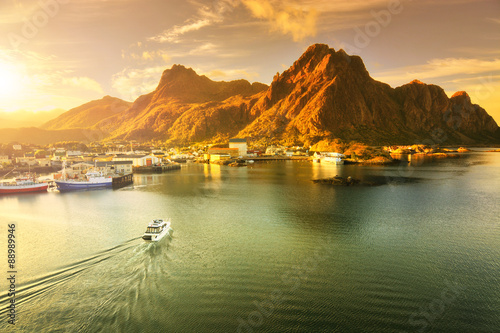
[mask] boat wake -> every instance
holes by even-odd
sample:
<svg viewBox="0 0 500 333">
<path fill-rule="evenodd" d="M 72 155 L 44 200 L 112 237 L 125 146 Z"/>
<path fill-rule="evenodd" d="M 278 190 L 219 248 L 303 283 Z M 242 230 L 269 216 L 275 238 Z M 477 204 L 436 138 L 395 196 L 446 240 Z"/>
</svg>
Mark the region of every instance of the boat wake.
<svg viewBox="0 0 500 333">
<path fill-rule="evenodd" d="M 31 331 L 43 332 L 60 330 L 69 331 L 96 331 L 96 325 L 105 325 L 97 330 L 106 329 L 112 329 L 114 325 L 102 319 L 115 317 L 129 317 L 141 295 L 155 295 L 163 286 L 158 281 L 169 277 L 166 264 L 169 259 L 168 254 L 171 238 L 167 237 L 160 242 L 150 243 L 144 243 L 139 236 L 114 247 L 105 250 L 85 259 L 69 264 L 19 286 L 16 291 L 16 305 L 20 318 L 30 317 L 30 320 L 19 320 L 15 327 Z M 6 316 L 9 310 L 10 297 L 5 293 L 0 296 L 0 316 Z M 29 322 L 29 326 L 23 327 L 23 323 Z M 0 327 L 2 331 L 4 322 Z"/>
</svg>

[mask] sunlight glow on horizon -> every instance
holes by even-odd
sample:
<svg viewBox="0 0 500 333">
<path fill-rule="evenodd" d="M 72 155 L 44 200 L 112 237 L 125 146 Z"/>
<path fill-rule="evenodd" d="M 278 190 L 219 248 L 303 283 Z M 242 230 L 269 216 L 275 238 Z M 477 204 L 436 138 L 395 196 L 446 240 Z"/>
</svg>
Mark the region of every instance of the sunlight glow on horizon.
<svg viewBox="0 0 500 333">
<path fill-rule="evenodd" d="M 9 99 L 17 96 L 22 92 L 23 86 L 23 76 L 20 72 L 16 66 L 10 64 L 4 63 L 0 63 L 0 98 L 5 99 Z"/>
<path fill-rule="evenodd" d="M 500 3 L 496 0 L 464 0 L 447 2 L 427 1 L 403 1 L 397 11 L 391 11 L 386 0 L 361 1 L 297 0 L 222 0 L 172 1 L 150 0 L 146 6 L 139 0 L 115 1 L 70 1 L 54 0 L 61 5 L 50 11 L 40 4 L 46 1 L 29 0 L 24 2 L 1 2 L 0 7 L 0 29 L 7 36 L 17 35 L 24 42 L 14 46 L 11 38 L 0 39 L 0 112 L 24 110 L 37 112 L 57 108 L 68 110 L 108 95 L 132 102 L 141 95 L 152 92 L 160 81 L 162 72 L 176 63 L 190 68 L 214 81 L 246 80 L 270 85 L 276 72 L 287 70 L 311 44 L 326 44 L 335 49 L 344 48 L 348 54 L 360 56 L 372 78 L 396 87 L 418 79 L 424 83 L 438 85 L 448 92 L 465 91 L 500 124 L 500 50 L 493 41 L 500 40 L 500 21 L 492 15 L 500 10 Z M 26 22 L 26 17 L 49 16 L 46 22 Z M 134 24 L 130 24 L 130 17 L 134 17 Z"/>
</svg>

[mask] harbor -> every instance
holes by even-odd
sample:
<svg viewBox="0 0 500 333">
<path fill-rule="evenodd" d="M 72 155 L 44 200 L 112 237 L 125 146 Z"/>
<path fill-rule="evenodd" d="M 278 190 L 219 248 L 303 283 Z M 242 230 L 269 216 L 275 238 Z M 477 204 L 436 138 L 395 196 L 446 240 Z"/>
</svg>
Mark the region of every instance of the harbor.
<svg viewBox="0 0 500 333">
<path fill-rule="evenodd" d="M 473 332 L 472 323 L 482 332 L 494 332 L 497 322 L 498 265 L 488 259 L 498 253 L 499 230 L 493 226 L 498 219 L 497 201 L 500 185 L 496 174 L 500 161 L 499 153 L 473 153 L 468 160 L 438 160 L 412 166 L 408 164 L 387 167 L 346 165 L 339 166 L 287 161 L 256 162 L 251 168 L 234 168 L 209 164 L 187 163 L 181 171 L 133 175 L 134 184 L 120 189 L 9 196 L 0 196 L 0 212 L 18 224 L 24 288 L 18 299 L 23 314 L 16 329 L 28 332 L 80 332 L 84 326 L 88 332 L 156 332 L 145 328 L 143 318 L 158 317 L 158 325 L 177 332 L 236 332 L 243 321 L 248 325 L 259 309 L 256 305 L 274 306 L 274 312 L 262 325 L 263 331 L 293 332 L 297 322 L 289 319 L 300 309 L 303 323 L 317 332 L 327 332 L 334 326 L 344 332 L 417 332 L 408 320 L 419 308 L 429 309 L 429 305 L 446 290 L 447 299 L 456 298 L 434 323 L 436 332 L 465 332 L 464 327 Z M 312 180 L 338 176 L 366 180 L 376 176 L 390 179 L 410 171 L 422 181 L 380 186 L 337 186 L 314 184 Z M 142 237 L 152 219 L 172 218 L 174 234 L 149 244 Z M 450 330 L 448 318 L 458 318 Z M 362 319 L 341 321 L 342 316 Z M 467 201 L 470 196 L 477 198 L 474 202 Z M 271 298 L 279 292 L 280 299 Z M 477 314 L 471 320 L 470 311 Z"/>
</svg>

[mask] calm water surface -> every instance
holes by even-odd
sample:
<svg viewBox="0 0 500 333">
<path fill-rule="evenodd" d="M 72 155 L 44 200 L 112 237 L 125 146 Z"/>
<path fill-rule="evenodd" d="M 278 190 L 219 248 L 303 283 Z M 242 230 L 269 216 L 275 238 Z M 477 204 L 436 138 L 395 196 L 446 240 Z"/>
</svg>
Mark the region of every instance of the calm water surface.
<svg viewBox="0 0 500 333">
<path fill-rule="evenodd" d="M 234 168 L 211 165 L 187 164 L 179 171 L 158 175 L 135 175 L 133 186 L 115 190 L 9 196 L 0 197 L 2 266 L 0 305 L 0 330 L 20 332 L 499 332 L 500 318 L 500 153 L 474 152 L 461 158 L 387 167 L 317 165 L 306 162 L 277 162 L 257 164 L 247 168 Z M 16 223 L 17 257 L 17 322 L 14 328 L 7 324 L 7 226 Z M 400 183 L 374 187 L 334 187 L 312 184 L 311 179 L 336 175 L 368 179 L 372 176 L 419 178 L 417 182 Z M 173 237 L 156 244 L 143 242 L 140 237 L 151 218 L 172 217 Z"/>
</svg>

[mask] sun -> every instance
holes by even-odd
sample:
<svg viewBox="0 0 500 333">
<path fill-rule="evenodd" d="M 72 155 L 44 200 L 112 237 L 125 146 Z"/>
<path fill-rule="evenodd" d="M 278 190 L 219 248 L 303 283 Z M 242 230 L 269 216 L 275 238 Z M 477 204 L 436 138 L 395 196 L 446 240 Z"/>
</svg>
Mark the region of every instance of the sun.
<svg viewBox="0 0 500 333">
<path fill-rule="evenodd" d="M 0 62 L 0 96 L 9 97 L 14 97 L 21 92 L 22 88 L 22 76 L 19 71 L 16 67 L 10 64 Z"/>
</svg>

